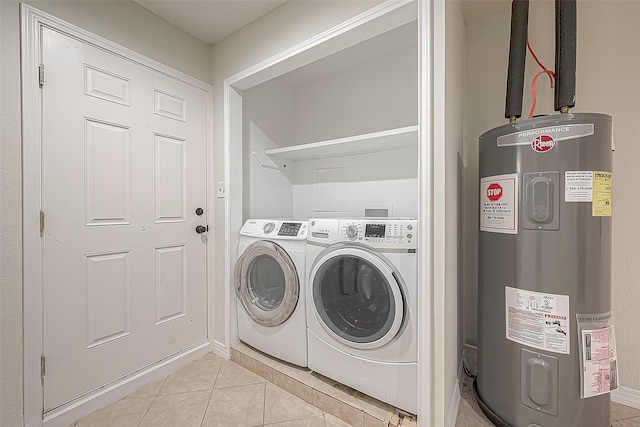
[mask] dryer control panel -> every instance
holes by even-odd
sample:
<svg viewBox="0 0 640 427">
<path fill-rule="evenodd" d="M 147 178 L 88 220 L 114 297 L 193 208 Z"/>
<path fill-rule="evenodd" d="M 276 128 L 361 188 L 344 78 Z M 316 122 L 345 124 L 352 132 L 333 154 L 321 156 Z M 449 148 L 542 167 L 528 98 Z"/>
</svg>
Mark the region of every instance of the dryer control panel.
<svg viewBox="0 0 640 427">
<path fill-rule="evenodd" d="M 374 219 L 366 218 L 364 219 L 310 219 L 308 241 L 317 243 L 330 244 L 342 242 L 348 242 L 361 243 L 379 249 L 417 249 L 417 220 L 405 219 Z"/>
<path fill-rule="evenodd" d="M 241 235 L 245 236 L 283 240 L 305 240 L 307 237 L 308 225 L 308 221 L 290 220 L 253 219 L 250 219 L 245 222 L 240 232 Z"/>
</svg>

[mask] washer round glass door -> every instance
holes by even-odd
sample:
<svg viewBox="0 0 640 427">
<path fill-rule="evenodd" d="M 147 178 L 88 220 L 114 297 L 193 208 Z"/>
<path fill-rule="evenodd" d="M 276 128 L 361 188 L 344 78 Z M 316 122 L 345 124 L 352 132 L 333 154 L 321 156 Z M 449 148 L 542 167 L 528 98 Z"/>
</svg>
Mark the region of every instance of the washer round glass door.
<svg viewBox="0 0 640 427">
<path fill-rule="evenodd" d="M 311 275 L 313 306 L 321 324 L 334 338 L 351 347 L 365 349 L 381 347 L 393 339 L 401 329 L 404 316 L 404 301 L 400 283 L 392 268 L 380 257 L 365 249 L 351 247 L 329 251 L 315 262 Z"/>
<path fill-rule="evenodd" d="M 247 247 L 237 261 L 234 280 L 236 295 L 250 318 L 257 323 L 264 326 L 278 326 L 287 320 L 295 310 L 299 296 L 299 279 L 295 265 L 291 258 L 281 246 L 269 241 L 256 241 Z"/>
</svg>

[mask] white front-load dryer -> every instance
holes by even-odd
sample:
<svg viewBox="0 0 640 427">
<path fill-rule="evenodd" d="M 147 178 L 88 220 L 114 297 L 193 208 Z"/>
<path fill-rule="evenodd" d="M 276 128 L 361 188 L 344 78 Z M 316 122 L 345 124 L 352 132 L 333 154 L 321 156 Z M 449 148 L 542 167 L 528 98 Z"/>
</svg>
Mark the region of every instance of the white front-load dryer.
<svg viewBox="0 0 640 427">
<path fill-rule="evenodd" d="M 284 361 L 303 367 L 307 367 L 307 347 L 305 301 L 305 258 L 308 221 L 287 220 L 249 219 L 242 227 L 239 240 L 238 257 L 234 274 L 234 283 L 237 305 L 237 322 L 239 338 L 245 343 L 261 351 Z"/>
<path fill-rule="evenodd" d="M 308 365 L 312 370 L 413 414 L 417 412 L 417 221 L 388 219 L 310 219 L 307 246 L 308 289 L 307 296 Z"/>
</svg>

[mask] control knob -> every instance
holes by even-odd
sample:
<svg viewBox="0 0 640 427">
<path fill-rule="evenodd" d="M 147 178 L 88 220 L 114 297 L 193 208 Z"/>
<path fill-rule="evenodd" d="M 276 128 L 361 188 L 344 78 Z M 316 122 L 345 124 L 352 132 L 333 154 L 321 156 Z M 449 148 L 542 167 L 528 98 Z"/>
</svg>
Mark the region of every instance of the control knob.
<svg viewBox="0 0 640 427">
<path fill-rule="evenodd" d="M 351 224 L 347 226 L 345 231 L 347 236 L 350 240 L 355 240 L 358 234 L 358 231 L 356 226 L 352 224 Z"/>
<path fill-rule="evenodd" d="M 271 222 L 267 222 L 263 227 L 263 231 L 265 234 L 269 234 L 270 233 L 274 230 L 275 226 L 275 224 Z"/>
</svg>

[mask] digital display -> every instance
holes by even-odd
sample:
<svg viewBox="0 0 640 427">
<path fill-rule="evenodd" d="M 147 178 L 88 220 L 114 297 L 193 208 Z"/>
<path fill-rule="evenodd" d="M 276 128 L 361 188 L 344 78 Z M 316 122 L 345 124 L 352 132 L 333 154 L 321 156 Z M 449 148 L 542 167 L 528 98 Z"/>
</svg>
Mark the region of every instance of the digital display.
<svg viewBox="0 0 640 427">
<path fill-rule="evenodd" d="M 382 238 L 384 238 L 386 234 L 386 225 L 384 224 L 366 224 L 365 229 L 365 237 Z"/>
<path fill-rule="evenodd" d="M 301 227 L 301 223 L 296 223 L 284 222 L 280 228 L 278 232 L 278 236 L 297 236 L 300 228 Z"/>
</svg>

